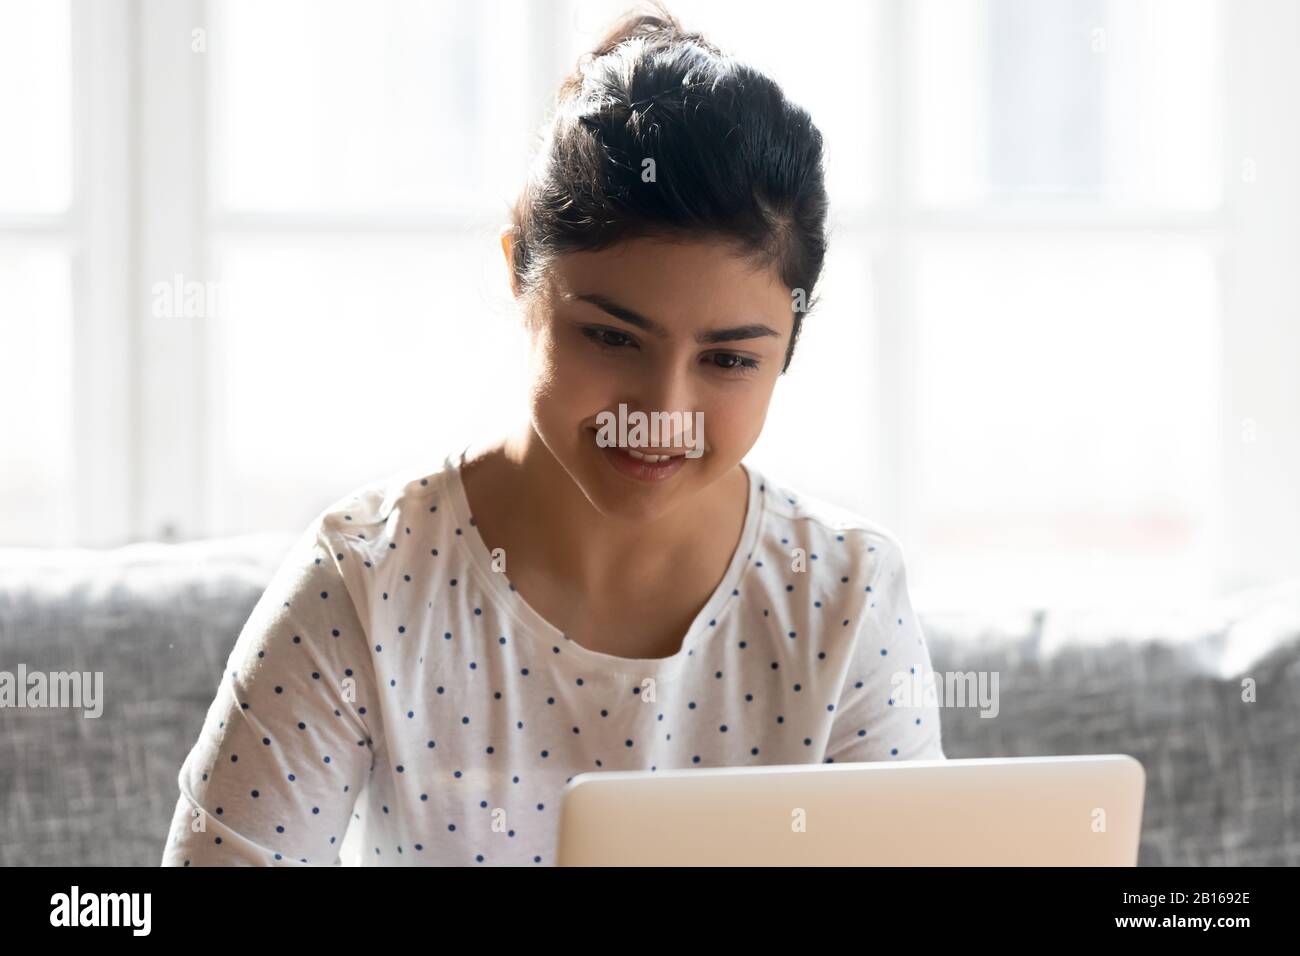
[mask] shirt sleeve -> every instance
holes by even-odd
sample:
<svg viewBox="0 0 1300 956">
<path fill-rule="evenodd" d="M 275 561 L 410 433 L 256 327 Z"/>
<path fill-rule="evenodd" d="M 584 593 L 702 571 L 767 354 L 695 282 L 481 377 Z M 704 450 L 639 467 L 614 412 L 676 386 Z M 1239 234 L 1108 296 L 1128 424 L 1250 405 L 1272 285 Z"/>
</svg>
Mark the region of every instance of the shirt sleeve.
<svg viewBox="0 0 1300 956">
<path fill-rule="evenodd" d="M 238 637 L 198 738 L 178 772 L 179 794 L 161 865 L 340 865 L 339 850 L 359 791 L 369 778 L 381 741 L 374 675 L 367 636 L 335 562 L 346 559 L 341 547 L 336 555 L 318 519 L 300 537 L 259 600 Z"/>
<path fill-rule="evenodd" d="M 922 692 L 933 678 L 930 657 L 919 622 L 911 606 L 901 545 L 885 537 L 875 546 L 883 552 L 870 586 L 836 708 L 826 752 L 827 763 L 947 758 L 942 749 L 939 709 L 935 695 Z"/>
</svg>

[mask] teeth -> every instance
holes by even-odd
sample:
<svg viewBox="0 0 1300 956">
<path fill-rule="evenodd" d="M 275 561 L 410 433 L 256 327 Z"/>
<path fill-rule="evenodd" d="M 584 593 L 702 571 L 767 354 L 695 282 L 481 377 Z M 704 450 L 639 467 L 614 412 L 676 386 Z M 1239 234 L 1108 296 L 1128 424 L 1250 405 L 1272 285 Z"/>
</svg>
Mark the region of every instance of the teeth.
<svg viewBox="0 0 1300 956">
<path fill-rule="evenodd" d="M 634 459 L 645 461 L 648 463 L 656 463 L 669 460 L 673 456 L 665 455 L 643 454 L 631 448 L 623 449 Z"/>
</svg>

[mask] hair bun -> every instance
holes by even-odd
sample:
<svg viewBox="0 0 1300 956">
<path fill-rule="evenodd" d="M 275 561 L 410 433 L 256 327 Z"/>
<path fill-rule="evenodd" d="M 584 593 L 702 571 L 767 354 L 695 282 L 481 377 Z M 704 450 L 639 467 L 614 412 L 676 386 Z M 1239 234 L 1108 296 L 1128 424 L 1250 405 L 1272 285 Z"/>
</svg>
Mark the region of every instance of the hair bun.
<svg viewBox="0 0 1300 956">
<path fill-rule="evenodd" d="M 603 56 L 611 52 L 621 44 L 631 39 L 653 37 L 667 39 L 673 39 L 679 37 L 685 33 L 680 22 L 665 9 L 660 8 L 655 12 L 629 12 L 611 26 L 606 34 L 588 55 L 593 58 Z"/>
<path fill-rule="evenodd" d="M 557 94 L 557 100 L 565 100 L 582 90 L 584 77 L 595 61 L 614 53 L 626 42 L 640 40 L 653 47 L 667 48 L 682 44 L 694 45 L 715 56 L 723 57 L 723 51 L 707 39 L 702 33 L 686 30 L 678 19 L 658 0 L 649 0 L 623 14 L 607 31 L 593 49 L 579 57 L 576 70 L 563 81 Z"/>
<path fill-rule="evenodd" d="M 686 30 L 678 19 L 658 0 L 649 0 L 626 13 L 610 27 L 606 34 L 590 52 L 584 55 L 584 59 L 595 59 L 609 54 L 622 44 L 630 40 L 643 39 L 654 41 L 656 45 L 666 45 L 683 41 L 695 44 L 716 55 L 722 55 L 722 51 L 698 32 Z"/>
</svg>

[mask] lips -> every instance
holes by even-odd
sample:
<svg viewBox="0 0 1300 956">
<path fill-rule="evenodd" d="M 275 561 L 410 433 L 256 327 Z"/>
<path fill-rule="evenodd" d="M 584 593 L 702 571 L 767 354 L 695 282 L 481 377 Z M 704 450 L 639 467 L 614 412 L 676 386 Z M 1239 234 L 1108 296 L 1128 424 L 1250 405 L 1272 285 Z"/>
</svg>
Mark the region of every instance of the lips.
<svg viewBox="0 0 1300 956">
<path fill-rule="evenodd" d="M 602 446 L 596 443 L 596 448 L 615 471 L 628 478 L 650 483 L 663 481 L 673 476 L 691 460 L 686 457 L 687 449 L 637 449 L 613 446 Z"/>
<path fill-rule="evenodd" d="M 686 456 L 691 449 L 686 447 L 677 447 L 660 449 L 648 448 L 635 448 L 628 446 L 601 446 L 597 443 L 599 447 L 617 450 L 626 454 L 636 460 L 652 464 Z M 599 435 L 598 430 L 594 428 L 587 428 L 594 435 Z"/>
</svg>

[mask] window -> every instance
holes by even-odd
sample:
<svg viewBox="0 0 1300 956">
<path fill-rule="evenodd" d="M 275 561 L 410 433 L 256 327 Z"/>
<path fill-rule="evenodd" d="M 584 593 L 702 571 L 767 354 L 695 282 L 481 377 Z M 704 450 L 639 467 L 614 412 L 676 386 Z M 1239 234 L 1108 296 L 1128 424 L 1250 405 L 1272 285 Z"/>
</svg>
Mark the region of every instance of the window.
<svg viewBox="0 0 1300 956">
<path fill-rule="evenodd" d="M 382 3 L 212 3 L 208 104 L 211 126 L 208 269 L 224 300 L 224 312 L 205 325 L 210 526 L 220 534 L 306 523 L 321 507 L 357 484 L 477 437 L 517 403 L 524 368 L 505 296 L 503 261 L 495 239 L 508 196 L 526 169 L 532 101 L 518 95 L 535 63 L 526 43 L 536 10 L 520 0 L 468 4 L 392 0 Z"/>
<path fill-rule="evenodd" d="M 1051 604 L 1170 599 L 1211 589 L 1221 501 L 1218 422 L 1221 384 L 1219 254 L 1223 242 L 1221 30 L 1217 3 L 983 0 L 957 4 L 929 0 L 907 6 L 907 100 L 899 232 L 911 376 L 909 430 L 902 443 L 912 474 L 902 504 L 918 578 L 955 605 L 1003 604 L 1022 593 Z"/>
<path fill-rule="evenodd" d="M 1288 369 L 1269 341 L 1293 342 L 1297 293 L 1283 276 L 1300 240 L 1286 216 L 1300 155 L 1269 118 L 1294 115 L 1294 70 L 1270 42 L 1295 21 L 1286 3 L 1254 0 L 1228 20 L 1220 0 L 888 0 L 802 3 L 796 16 L 775 0 L 669 0 L 679 18 L 773 75 L 825 133 L 833 238 L 819 299 L 751 460 L 793 486 L 867 515 L 903 541 L 918 604 L 1061 603 L 1170 598 L 1294 573 L 1296 449 L 1300 410 L 1287 405 Z M 509 422 L 523 400 L 524 350 L 497 241 L 557 84 L 626 4 L 617 1 L 199 0 L 141 4 L 12 0 L 0 15 L 0 348 L 23 357 L 0 378 L 7 441 L 0 453 L 0 492 L 24 503 L 6 523 L 4 544 L 89 544 L 296 529 L 355 484 L 443 454 Z"/>
<path fill-rule="evenodd" d="M 0 492 L 8 502 L 0 543 L 7 545 L 56 546 L 118 542 L 127 535 L 132 516 L 125 494 L 129 453 L 124 454 L 130 394 L 125 382 L 129 343 L 122 291 L 126 285 L 124 157 L 124 27 L 119 12 L 79 0 L 15 0 L 0 5 L 0 274 L 0 437 Z"/>
<path fill-rule="evenodd" d="M 0 5 L 0 125 L 6 146 L 0 150 L 0 352 L 7 356 L 29 353 L 31 361 L 6 361 L 6 374 L 0 377 L 0 404 L 5 424 L 0 460 L 6 492 L 27 502 L 29 507 L 15 511 L 7 534 L 13 541 L 42 544 L 52 528 L 57 539 L 66 540 L 72 515 L 60 504 L 70 485 L 73 467 L 72 270 L 72 147 L 71 34 L 67 3 Z"/>
</svg>

